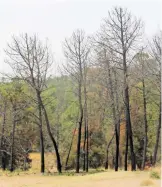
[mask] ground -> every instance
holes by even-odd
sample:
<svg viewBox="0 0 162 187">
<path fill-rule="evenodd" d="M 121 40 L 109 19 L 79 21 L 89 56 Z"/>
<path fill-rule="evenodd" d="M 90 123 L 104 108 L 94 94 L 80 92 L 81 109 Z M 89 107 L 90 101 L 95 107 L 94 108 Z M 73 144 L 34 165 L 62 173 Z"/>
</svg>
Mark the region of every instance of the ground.
<svg viewBox="0 0 162 187">
<path fill-rule="evenodd" d="M 147 184 L 148 182 L 150 187 L 160 187 L 160 184 L 161 180 L 150 179 L 149 174 L 151 173 L 148 171 L 142 172 L 136 171 L 138 172 L 133 172 L 129 171 L 127 172 L 121 171 L 117 172 L 111 171 L 107 171 L 109 172 L 104 172 L 92 174 L 81 176 L 43 176 L 40 174 L 28 174 L 12 175 L 6 176 L 6 174 L 0 176 L 0 187 L 135 187 L 148 186 Z"/>
</svg>

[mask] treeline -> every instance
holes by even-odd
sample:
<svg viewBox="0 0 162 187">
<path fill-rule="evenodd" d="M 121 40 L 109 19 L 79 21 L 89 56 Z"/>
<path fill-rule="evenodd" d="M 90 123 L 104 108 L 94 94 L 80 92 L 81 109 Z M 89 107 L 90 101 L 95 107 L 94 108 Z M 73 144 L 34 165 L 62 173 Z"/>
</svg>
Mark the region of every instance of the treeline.
<svg viewBox="0 0 162 187">
<path fill-rule="evenodd" d="M 2 170 L 9 169 L 11 172 L 18 168 L 25 170 L 30 168 L 30 164 L 32 161 L 29 156 L 31 152 L 40 152 L 41 159 L 40 170 L 43 174 L 45 171 L 45 152 L 54 152 L 57 170 L 60 174 L 64 170 L 75 169 L 77 174 L 81 170 L 88 172 L 89 168 L 108 167 L 114 168 L 116 172 L 120 169 L 127 171 L 129 166 L 133 172 L 137 169 L 144 170 L 146 165 L 154 166 L 160 159 L 161 103 L 161 63 L 162 35 L 161 31 L 148 41 L 144 42 L 145 35 L 143 31 L 143 22 L 135 17 L 126 9 L 120 7 L 116 7 L 108 12 L 108 17 L 103 20 L 100 29 L 92 36 L 87 36 L 83 30 L 79 29 L 73 32 L 71 37 L 65 39 L 63 46 L 63 50 L 66 63 L 61 67 L 60 76 L 56 77 L 50 75 L 51 70 L 54 66 L 53 56 L 48 43 L 44 43 L 35 35 L 30 36 L 26 33 L 18 36 L 13 36 L 11 42 L 7 44 L 5 51 L 6 55 L 5 61 L 9 64 L 15 74 L 7 75 L 1 77 L 0 88 L 0 163 Z"/>
</svg>

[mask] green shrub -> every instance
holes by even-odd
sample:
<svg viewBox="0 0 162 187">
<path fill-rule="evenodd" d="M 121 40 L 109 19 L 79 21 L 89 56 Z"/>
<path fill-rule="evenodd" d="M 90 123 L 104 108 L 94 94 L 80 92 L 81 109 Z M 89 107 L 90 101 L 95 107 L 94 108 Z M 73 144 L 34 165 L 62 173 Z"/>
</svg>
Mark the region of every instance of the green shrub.
<svg viewBox="0 0 162 187">
<path fill-rule="evenodd" d="M 156 179 L 160 179 L 160 173 L 157 171 L 151 171 L 150 176 L 152 178 Z"/>
</svg>

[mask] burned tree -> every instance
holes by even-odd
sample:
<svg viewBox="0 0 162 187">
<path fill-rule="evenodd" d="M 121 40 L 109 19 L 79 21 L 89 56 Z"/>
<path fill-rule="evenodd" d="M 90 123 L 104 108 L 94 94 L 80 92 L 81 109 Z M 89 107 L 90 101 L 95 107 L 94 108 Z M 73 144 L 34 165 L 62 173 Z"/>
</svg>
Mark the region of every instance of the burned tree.
<svg viewBox="0 0 162 187">
<path fill-rule="evenodd" d="M 69 39 L 65 39 L 64 46 L 64 53 L 67 60 L 67 67 L 65 67 L 66 73 L 70 74 L 76 84 L 77 88 L 77 93 L 79 109 L 78 131 L 77 149 L 76 158 L 76 173 L 79 173 L 80 165 L 80 160 L 81 140 L 81 135 L 83 120 L 84 111 L 83 102 L 84 98 L 83 93 L 84 82 L 85 78 L 85 72 L 84 72 L 86 65 L 89 52 L 89 50 L 87 38 L 82 30 L 76 30 Z M 85 90 L 84 90 L 85 93 L 87 91 Z M 87 139 L 89 138 L 87 137 L 86 137 Z"/>
<path fill-rule="evenodd" d="M 28 34 L 25 34 L 18 37 L 13 36 L 12 40 L 13 40 L 11 44 L 8 44 L 8 47 L 6 51 L 5 51 L 8 57 L 7 62 L 11 67 L 19 78 L 26 82 L 34 92 L 34 96 L 33 100 L 37 105 L 38 110 L 38 114 L 37 118 L 39 121 L 40 142 L 41 148 L 41 172 L 44 173 L 45 166 L 44 163 L 44 149 L 43 124 L 43 116 L 44 116 L 48 133 L 51 140 L 53 144 L 56 154 L 57 162 L 57 166 L 58 172 L 61 172 L 61 162 L 60 157 L 55 139 L 53 135 L 52 134 L 50 125 L 49 121 L 44 102 L 42 98 L 42 92 L 47 89 L 46 84 L 46 82 L 48 74 L 48 72 L 52 62 L 52 56 L 50 55 L 48 46 L 43 44 L 38 38 L 36 35 L 32 36 L 28 36 Z"/>
<path fill-rule="evenodd" d="M 141 35 L 141 29 L 142 25 L 141 20 L 138 20 L 130 14 L 127 10 L 120 7 L 115 7 L 113 10 L 108 12 L 108 18 L 104 19 L 104 23 L 101 26 L 101 30 L 97 35 L 97 39 L 95 39 L 100 45 L 104 47 L 111 52 L 111 51 L 115 54 L 116 58 L 115 61 L 118 66 L 123 72 L 123 85 L 124 99 L 125 109 L 126 131 L 126 138 L 128 135 L 128 139 L 130 143 L 131 161 L 132 166 L 132 170 L 136 170 L 135 155 L 134 150 L 133 139 L 132 128 L 130 112 L 129 99 L 129 89 L 128 68 L 131 61 L 131 55 L 129 54 L 133 53 L 133 50 L 137 42 Z M 126 149 L 125 153 L 126 157 L 125 162 L 125 170 L 127 170 L 127 155 L 128 145 L 126 142 Z"/>
<path fill-rule="evenodd" d="M 151 65 L 151 70 L 153 70 L 153 75 L 157 76 L 156 77 L 157 85 L 156 83 L 159 93 L 160 101 L 158 105 L 159 105 L 159 118 L 157 128 L 156 137 L 156 141 L 154 150 L 153 155 L 153 166 L 155 166 L 157 158 L 158 147 L 160 138 L 161 124 L 161 84 L 160 84 L 162 79 L 161 76 L 161 63 L 162 47 L 162 33 L 160 30 L 160 33 L 153 38 L 152 42 L 150 42 L 150 47 L 151 51 L 150 53 L 153 58 L 154 59 L 156 64 L 155 63 L 154 67 L 152 66 Z"/>
</svg>

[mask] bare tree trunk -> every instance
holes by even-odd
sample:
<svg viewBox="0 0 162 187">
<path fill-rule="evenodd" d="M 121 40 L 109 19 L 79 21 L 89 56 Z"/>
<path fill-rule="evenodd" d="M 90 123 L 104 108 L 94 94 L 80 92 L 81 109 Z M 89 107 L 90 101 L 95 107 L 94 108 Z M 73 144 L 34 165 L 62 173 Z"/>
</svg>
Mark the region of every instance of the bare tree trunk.
<svg viewBox="0 0 162 187">
<path fill-rule="evenodd" d="M 83 105 L 81 103 L 80 106 L 80 110 L 81 114 L 80 112 L 80 117 L 78 129 L 78 135 L 77 148 L 76 163 L 76 173 L 79 173 L 80 163 L 80 151 L 81 137 L 81 130 L 82 126 L 83 114 L 83 110 L 81 106 Z"/>
<path fill-rule="evenodd" d="M 157 127 L 156 140 L 154 151 L 153 156 L 153 166 L 155 166 L 156 165 L 157 155 L 159 143 L 160 138 L 161 126 L 161 95 L 160 97 L 160 105 L 159 118 L 159 122 Z"/>
<path fill-rule="evenodd" d="M 143 78 L 142 82 L 143 88 L 143 99 L 144 113 L 144 133 L 145 131 L 144 140 L 144 148 L 143 152 L 142 167 L 141 167 L 143 171 L 145 167 L 146 156 L 147 148 L 147 130 L 148 132 L 147 128 L 148 130 L 147 119 L 147 112 L 146 99 L 145 86 L 145 82 Z"/>
<path fill-rule="evenodd" d="M 44 173 L 45 171 L 45 166 L 44 153 L 44 140 L 42 128 L 41 126 L 39 130 L 40 130 L 40 143 L 41 157 L 41 173 Z"/>
<path fill-rule="evenodd" d="M 84 154 L 83 157 L 84 155 L 83 160 L 83 171 L 87 170 L 85 171 L 88 172 L 88 161 L 89 163 L 88 156 L 88 142 L 87 144 L 88 138 L 88 120 L 87 105 L 87 98 L 86 79 L 87 71 L 85 66 L 84 69 L 84 126 L 85 124 L 84 129 L 84 141 L 83 150 Z"/>
<path fill-rule="evenodd" d="M 126 58 L 126 54 L 124 52 L 123 54 L 123 59 L 124 75 L 124 94 L 125 100 L 126 116 L 126 124 L 127 124 L 126 126 L 128 130 L 128 137 L 130 145 L 131 157 L 131 168 L 132 166 L 131 170 L 134 171 L 136 170 L 135 156 L 134 151 L 133 139 L 132 130 L 131 123 L 130 112 L 129 99 L 129 95 L 127 77 L 128 77 L 127 72 Z M 126 144 L 127 146 L 127 143 Z"/>
<path fill-rule="evenodd" d="M 57 145 L 55 139 L 52 134 L 49 121 L 48 118 L 47 112 L 43 103 L 40 94 L 39 97 L 39 103 L 40 103 L 43 110 L 46 123 L 48 133 L 52 142 L 56 153 L 57 163 L 57 169 L 60 174 L 62 172 L 61 167 L 62 169 L 61 161 Z"/>
<path fill-rule="evenodd" d="M 108 158 L 109 148 L 113 140 L 115 133 L 114 133 L 107 146 L 106 153 L 105 167 L 105 169 L 108 169 Z"/>
<path fill-rule="evenodd" d="M 128 131 L 126 126 L 126 132 L 125 133 L 126 139 L 125 152 L 125 157 L 124 166 L 124 170 L 127 171 L 127 165 L 128 151 Z M 126 125 L 127 127 L 127 124 Z"/>
<path fill-rule="evenodd" d="M 14 170 L 14 150 L 15 136 L 16 121 L 16 109 L 14 105 L 13 108 L 13 116 L 12 131 L 12 136 L 11 145 L 11 149 L 10 164 L 10 171 L 13 172 Z"/>
<path fill-rule="evenodd" d="M 119 102 L 118 98 L 119 100 L 118 90 L 117 92 L 118 84 L 116 72 L 116 70 L 112 71 L 114 72 L 115 82 L 115 87 L 114 87 L 116 99 L 116 109 L 117 121 L 117 125 L 116 123 L 117 127 L 117 134 L 118 138 L 116 142 L 117 142 L 118 149 L 117 147 L 118 155 L 118 166 L 121 167 L 121 163 L 120 152 L 120 147 L 119 149 L 120 145 L 120 121 L 119 106 Z"/>
<path fill-rule="evenodd" d="M 42 122 L 42 109 L 40 101 L 39 103 L 39 99 L 40 95 L 38 91 L 37 93 L 38 106 L 39 118 L 39 126 L 40 140 L 40 145 L 41 159 L 41 173 L 44 173 L 45 171 L 45 166 L 44 151 L 44 140 L 42 126 L 43 125 Z"/>
<path fill-rule="evenodd" d="M 86 132 L 87 128 L 86 130 L 86 120 L 85 118 L 84 127 L 84 137 L 83 150 L 83 171 L 85 171 L 86 161 L 86 149 L 85 151 L 86 147 L 86 138 L 87 140 L 86 135 L 87 133 Z"/>
<path fill-rule="evenodd" d="M 108 79 L 110 91 L 110 95 L 112 103 L 111 103 L 113 115 L 113 120 L 115 131 L 116 146 L 115 161 L 115 171 L 118 171 L 118 167 L 119 153 L 119 138 L 118 129 L 118 125 L 116 115 L 115 103 L 114 94 L 112 80 L 111 70 L 110 67 L 109 61 L 108 59 L 107 63 Z"/>
<path fill-rule="evenodd" d="M 2 133 L 1 138 L 0 150 L 2 150 L 1 152 L 2 156 L 1 160 L 2 164 L 2 169 L 5 170 L 6 168 L 6 153 L 3 151 L 5 149 L 4 142 L 4 135 L 6 123 L 6 106 L 7 108 L 6 104 L 7 105 L 5 101 L 4 106 L 3 121 L 2 126 L 1 135 Z"/>
<path fill-rule="evenodd" d="M 76 128 L 75 126 L 74 132 L 72 137 L 71 142 L 68 153 L 65 164 L 65 170 L 67 170 L 68 163 L 71 150 L 73 142 L 74 136 L 75 136 Z"/>
<path fill-rule="evenodd" d="M 86 133 L 87 142 L 86 149 L 86 172 L 88 172 L 89 166 L 89 134 L 88 121 L 88 117 L 87 120 Z"/>
</svg>

